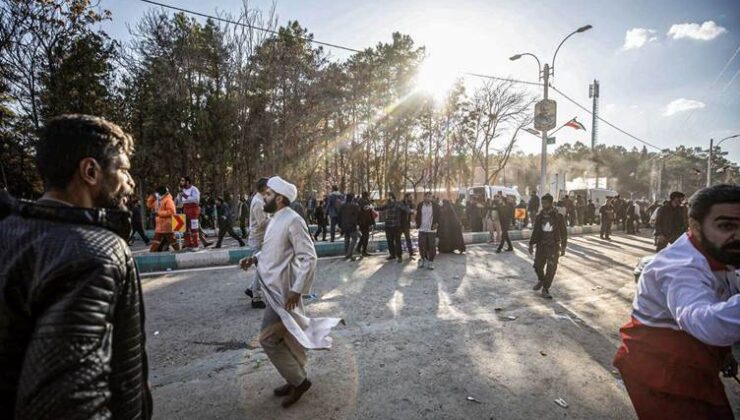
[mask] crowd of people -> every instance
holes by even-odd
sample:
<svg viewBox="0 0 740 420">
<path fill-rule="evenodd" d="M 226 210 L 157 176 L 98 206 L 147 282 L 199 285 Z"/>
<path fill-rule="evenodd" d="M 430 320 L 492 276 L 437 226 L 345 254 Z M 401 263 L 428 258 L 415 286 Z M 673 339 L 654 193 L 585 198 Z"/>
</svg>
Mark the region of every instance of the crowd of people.
<svg viewBox="0 0 740 420">
<path fill-rule="evenodd" d="M 133 141 L 121 128 L 96 116 L 68 115 L 48 121 L 37 144 L 37 165 L 44 183 L 44 195 L 35 202 L 18 200 L 0 190 L 0 332 L 0 418 L 17 419 L 55 418 L 151 418 L 153 405 L 149 386 L 143 296 L 138 271 L 127 243 L 133 228 L 128 204 L 136 186 L 129 172 Z M 737 365 L 729 346 L 740 344 L 740 186 L 718 185 L 697 191 L 687 203 L 685 195 L 674 191 L 667 202 L 654 208 L 657 255 L 644 269 L 637 285 L 630 321 L 620 329 L 621 343 L 614 359 L 639 418 L 733 419 L 733 412 L 718 374 L 737 376 Z M 318 265 L 314 241 L 302 214 L 296 186 L 278 176 L 259 179 L 248 206 L 249 244 L 256 251 L 239 262 L 241 269 L 256 271 L 246 293 L 253 297 L 253 307 L 265 308 L 258 341 L 286 383 L 273 391 L 289 408 L 313 386 L 307 375 L 307 350 L 331 348 L 330 330 L 344 321 L 339 318 L 306 316 L 302 297 L 310 293 Z M 392 193 L 384 203 L 373 203 L 366 192 L 357 197 L 334 190 L 322 202 L 310 202 L 309 209 L 331 226 L 331 240 L 340 228 L 348 260 L 367 254 L 367 233 L 382 213 L 390 260 L 402 261 L 402 236 L 410 238 L 411 216 L 418 231 L 419 268 L 434 269 L 436 252 L 464 251 L 463 224 L 453 203 L 427 192 L 416 206 L 409 195 L 398 201 Z M 533 228 L 528 247 L 537 279 L 534 287 L 547 299 L 560 258 L 567 252 L 568 224 L 578 223 L 578 196 L 572 204 L 545 194 L 537 200 L 537 211 L 527 204 Z M 180 201 L 187 220 L 186 247 L 198 247 L 202 237 L 199 192 L 188 177 L 182 177 L 176 199 L 165 185 L 146 199 L 157 224 L 151 248 L 179 247 L 172 234 L 172 218 Z M 505 232 L 512 226 L 512 209 L 525 209 L 500 195 L 489 202 L 477 199 L 490 221 L 500 223 L 499 251 L 512 248 Z M 629 221 L 630 202 L 614 196 L 600 207 L 602 227 L 608 229 L 622 217 Z M 235 215 L 228 196 L 215 200 L 220 241 L 226 233 L 241 239 L 234 231 Z M 407 251 L 413 257 L 413 249 L 408 238 Z"/>
</svg>

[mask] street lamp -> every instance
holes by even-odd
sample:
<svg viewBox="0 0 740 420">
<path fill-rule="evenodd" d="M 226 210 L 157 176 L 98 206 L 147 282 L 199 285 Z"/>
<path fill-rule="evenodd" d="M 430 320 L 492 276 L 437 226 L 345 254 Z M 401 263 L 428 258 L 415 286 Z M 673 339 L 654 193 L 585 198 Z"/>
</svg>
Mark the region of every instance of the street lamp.
<svg viewBox="0 0 740 420">
<path fill-rule="evenodd" d="M 707 182 L 706 186 L 709 187 L 711 186 L 712 168 L 713 151 L 714 147 L 719 147 L 722 142 L 729 139 L 740 137 L 740 133 L 735 135 L 732 135 L 724 138 L 719 141 L 716 145 L 713 144 L 713 139 L 710 139 L 710 143 L 708 152 L 707 165 Z"/>
<path fill-rule="evenodd" d="M 561 41 L 556 50 L 552 62 L 552 69 L 549 64 L 545 62 L 544 71 L 541 66 L 539 58 L 535 55 L 530 53 L 522 53 L 511 56 L 509 60 L 513 61 L 517 60 L 526 55 L 535 58 L 538 64 L 539 72 L 540 76 L 543 80 L 543 100 L 547 102 L 548 98 L 549 78 L 552 74 L 554 78 L 554 66 L 556 57 L 559 50 L 566 40 L 575 34 L 585 32 L 593 27 L 590 25 L 585 25 L 577 29 L 569 34 Z M 540 187 L 540 195 L 544 195 L 547 182 L 546 183 L 547 163 L 547 130 L 542 130 L 541 135 L 542 143 L 541 164 Z"/>
</svg>

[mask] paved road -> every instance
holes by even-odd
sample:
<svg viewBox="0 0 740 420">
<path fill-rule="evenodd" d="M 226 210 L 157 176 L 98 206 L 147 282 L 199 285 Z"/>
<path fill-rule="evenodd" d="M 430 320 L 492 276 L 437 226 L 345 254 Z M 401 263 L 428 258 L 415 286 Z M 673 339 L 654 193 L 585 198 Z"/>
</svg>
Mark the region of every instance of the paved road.
<svg viewBox="0 0 740 420">
<path fill-rule="evenodd" d="M 494 254 L 491 245 L 472 246 L 465 255 L 442 255 L 435 271 L 418 271 L 414 262 L 395 263 L 378 256 L 353 263 L 334 258 L 320 260 L 315 290 L 321 298 L 306 305 L 309 314 L 344 317 L 348 325 L 334 330 L 334 349 L 310 354 L 309 370 L 314 386 L 296 406 L 284 411 L 270 393 L 282 380 L 255 343 L 262 312 L 250 308 L 243 292 L 247 275 L 236 268 L 210 269 L 143 277 L 147 316 L 147 335 L 156 418 L 161 419 L 557 419 L 635 418 L 628 397 L 610 363 L 618 344 L 618 328 L 627 320 L 634 287 L 632 268 L 640 257 L 652 252 L 649 238 L 617 234 L 611 243 L 590 234 L 573 238 L 552 289 L 555 299 L 547 302 L 529 288 L 535 280 L 525 242 L 517 242 L 513 253 Z M 740 416 L 740 387 L 728 381 L 725 385 Z M 562 397 L 570 406 L 562 409 L 552 401 Z"/>
</svg>

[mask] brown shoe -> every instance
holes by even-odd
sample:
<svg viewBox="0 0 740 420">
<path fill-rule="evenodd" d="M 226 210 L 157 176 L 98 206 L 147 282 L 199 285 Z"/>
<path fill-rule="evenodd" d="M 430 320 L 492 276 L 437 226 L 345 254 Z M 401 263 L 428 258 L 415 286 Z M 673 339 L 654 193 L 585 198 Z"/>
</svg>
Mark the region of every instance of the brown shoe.
<svg viewBox="0 0 740 420">
<path fill-rule="evenodd" d="M 294 388 L 295 387 L 289 384 L 284 385 L 274 389 L 274 395 L 278 397 L 281 397 L 286 396 L 290 394 Z"/>
<path fill-rule="evenodd" d="M 299 400 L 304 393 L 311 387 L 311 383 L 307 378 L 298 386 L 292 388 L 289 394 L 283 401 L 281 404 L 284 409 L 292 405 Z"/>
</svg>

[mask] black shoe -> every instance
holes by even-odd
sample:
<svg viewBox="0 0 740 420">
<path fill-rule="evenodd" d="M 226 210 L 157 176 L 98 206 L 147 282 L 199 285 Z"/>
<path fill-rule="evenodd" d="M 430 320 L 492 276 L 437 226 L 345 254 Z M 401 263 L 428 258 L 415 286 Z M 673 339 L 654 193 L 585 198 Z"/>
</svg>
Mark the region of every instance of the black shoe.
<svg viewBox="0 0 740 420">
<path fill-rule="evenodd" d="M 257 299 L 253 298 L 251 303 L 251 307 L 257 309 L 262 309 L 266 308 L 266 304 L 261 299 Z"/>
<path fill-rule="evenodd" d="M 496 249 L 496 251 L 495 251 L 497 254 L 502 252 L 502 250 L 500 249 Z"/>
<path fill-rule="evenodd" d="M 512 248 L 508 248 L 504 251 L 508 252 L 512 252 L 515 250 Z"/>
<path fill-rule="evenodd" d="M 251 289 L 252 288 L 248 288 L 243 292 L 250 298 L 254 298 L 253 293 Z"/>
<path fill-rule="evenodd" d="M 215 249 L 219 249 L 223 246 L 220 245 L 217 245 L 213 248 Z"/>
<path fill-rule="evenodd" d="M 203 241 L 203 247 L 206 248 L 207 248 L 213 244 L 210 242 Z"/>
<path fill-rule="evenodd" d="M 389 261 L 396 259 L 396 257 L 392 256 L 390 256 L 385 259 Z"/>
<path fill-rule="evenodd" d="M 370 257 L 370 254 L 366 252 L 363 252 L 361 255 L 364 257 Z"/>
<path fill-rule="evenodd" d="M 536 291 L 543 287 L 543 282 L 539 280 L 533 288 L 534 291 Z"/>
<path fill-rule="evenodd" d="M 311 383 L 307 378 L 298 386 L 293 388 L 288 395 L 281 404 L 283 408 L 287 408 L 299 400 L 304 393 L 308 391 L 311 387 Z"/>
<path fill-rule="evenodd" d="M 293 390 L 295 387 L 289 384 L 286 384 L 282 386 L 274 389 L 274 395 L 278 397 L 281 397 L 289 395 Z"/>
<path fill-rule="evenodd" d="M 353 262 L 357 261 L 357 258 L 355 256 L 351 256 L 353 257 L 350 257 L 350 260 Z"/>
</svg>

